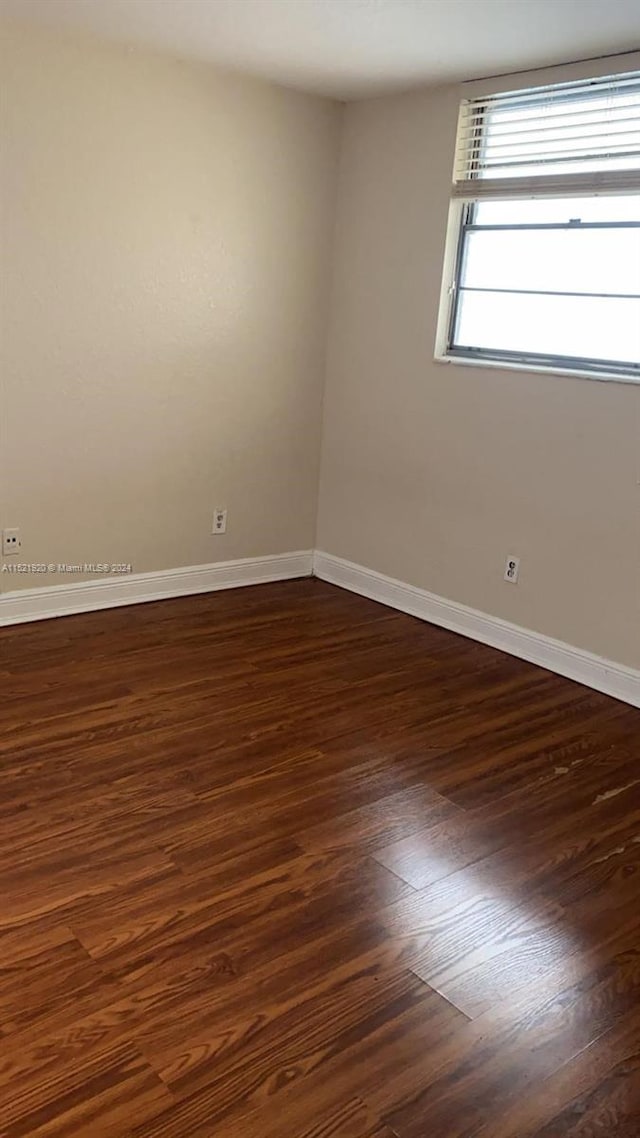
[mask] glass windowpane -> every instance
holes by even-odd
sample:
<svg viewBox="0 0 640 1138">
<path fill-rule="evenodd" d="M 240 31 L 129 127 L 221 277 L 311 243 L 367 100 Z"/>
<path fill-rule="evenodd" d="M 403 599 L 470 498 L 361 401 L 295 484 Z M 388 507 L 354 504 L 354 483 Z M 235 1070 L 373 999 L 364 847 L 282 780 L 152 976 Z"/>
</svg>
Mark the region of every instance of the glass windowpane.
<svg viewBox="0 0 640 1138">
<path fill-rule="evenodd" d="M 461 284 L 467 287 L 505 289 L 526 289 L 547 291 L 640 294 L 640 227 L 631 229 L 543 229 L 471 231 L 467 237 Z"/>
<path fill-rule="evenodd" d="M 511 351 L 517 354 L 541 353 L 548 355 L 640 363 L 640 301 L 627 300 L 492 293 L 461 292 L 458 310 L 456 344 L 460 346 Z"/>
</svg>

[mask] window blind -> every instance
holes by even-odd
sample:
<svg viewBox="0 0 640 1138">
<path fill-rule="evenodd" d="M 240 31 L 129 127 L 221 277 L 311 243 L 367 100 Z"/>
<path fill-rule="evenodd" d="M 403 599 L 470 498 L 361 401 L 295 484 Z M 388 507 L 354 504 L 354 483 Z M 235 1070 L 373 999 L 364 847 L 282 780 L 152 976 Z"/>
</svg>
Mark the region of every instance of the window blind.
<svg viewBox="0 0 640 1138">
<path fill-rule="evenodd" d="M 584 81 L 464 101 L 461 105 L 454 174 L 454 196 L 468 200 L 526 197 L 546 197 L 620 193 L 640 190 L 640 71 L 608 78 Z"/>
</svg>

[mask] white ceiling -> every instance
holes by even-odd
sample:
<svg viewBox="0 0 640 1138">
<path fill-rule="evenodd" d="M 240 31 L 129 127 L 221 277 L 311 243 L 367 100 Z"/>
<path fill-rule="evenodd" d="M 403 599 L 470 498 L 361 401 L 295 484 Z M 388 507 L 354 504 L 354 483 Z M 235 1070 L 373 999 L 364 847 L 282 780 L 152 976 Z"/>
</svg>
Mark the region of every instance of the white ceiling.
<svg viewBox="0 0 640 1138">
<path fill-rule="evenodd" d="M 404 89 L 415 85 L 478 77 L 605 54 L 633 50 L 640 46 L 640 0 L 0 0 L 0 13 L 50 25 L 84 29 L 101 36 L 131 44 L 145 45 L 256 74 L 293 87 L 346 99 Z"/>
</svg>

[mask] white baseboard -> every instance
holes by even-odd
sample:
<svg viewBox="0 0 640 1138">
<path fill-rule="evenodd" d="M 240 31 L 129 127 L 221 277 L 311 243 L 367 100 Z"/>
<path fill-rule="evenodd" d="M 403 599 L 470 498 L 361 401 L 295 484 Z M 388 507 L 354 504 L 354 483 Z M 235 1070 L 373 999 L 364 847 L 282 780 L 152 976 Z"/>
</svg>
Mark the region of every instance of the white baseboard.
<svg viewBox="0 0 640 1138">
<path fill-rule="evenodd" d="M 283 554 L 222 562 L 198 566 L 14 591 L 0 594 L 0 626 L 20 623 L 168 598 L 315 575 L 321 579 L 508 653 L 557 673 L 640 708 L 640 672 L 570 645 L 436 595 L 324 552 L 307 550 Z"/>
<path fill-rule="evenodd" d="M 313 552 L 309 550 L 147 573 L 125 575 L 8 592 L 0 594 L 0 625 L 7 625 L 181 596 L 308 576 L 312 574 Z"/>
<path fill-rule="evenodd" d="M 578 648 L 436 595 L 335 556 L 316 551 L 314 555 L 314 574 L 321 579 L 508 653 L 640 708 L 640 671 L 621 665 Z"/>
</svg>

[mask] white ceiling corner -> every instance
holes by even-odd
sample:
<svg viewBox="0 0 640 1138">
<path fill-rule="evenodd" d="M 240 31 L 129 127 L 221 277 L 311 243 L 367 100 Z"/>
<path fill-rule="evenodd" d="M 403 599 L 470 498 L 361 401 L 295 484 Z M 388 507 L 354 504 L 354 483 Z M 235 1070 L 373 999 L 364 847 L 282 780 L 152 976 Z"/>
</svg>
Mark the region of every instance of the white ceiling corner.
<svg viewBox="0 0 640 1138">
<path fill-rule="evenodd" d="M 342 99 L 364 97 L 416 86 L 485 76 L 637 49 L 640 45 L 640 0 L 321 0 L 0 0 L 1 14 L 56 27 L 81 30 L 127 44 L 145 46 L 251 73 L 289 86 Z"/>
</svg>

